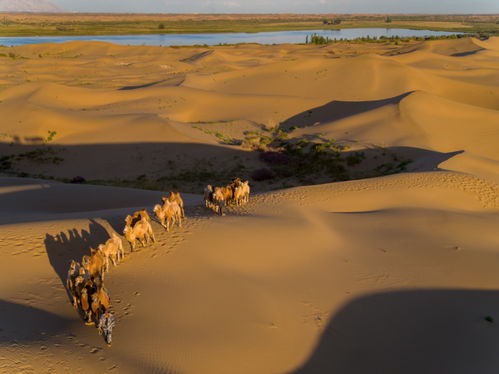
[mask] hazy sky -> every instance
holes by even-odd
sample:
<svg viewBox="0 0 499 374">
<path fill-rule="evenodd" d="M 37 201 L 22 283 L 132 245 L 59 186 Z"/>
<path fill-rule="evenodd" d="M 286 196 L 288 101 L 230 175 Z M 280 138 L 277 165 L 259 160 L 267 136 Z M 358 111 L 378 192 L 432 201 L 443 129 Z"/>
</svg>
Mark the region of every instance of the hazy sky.
<svg viewBox="0 0 499 374">
<path fill-rule="evenodd" d="M 499 0 L 138 0 L 49 0 L 54 4 L 67 11 L 104 12 L 171 13 L 284 13 L 288 12 L 299 13 L 499 13 Z"/>
</svg>

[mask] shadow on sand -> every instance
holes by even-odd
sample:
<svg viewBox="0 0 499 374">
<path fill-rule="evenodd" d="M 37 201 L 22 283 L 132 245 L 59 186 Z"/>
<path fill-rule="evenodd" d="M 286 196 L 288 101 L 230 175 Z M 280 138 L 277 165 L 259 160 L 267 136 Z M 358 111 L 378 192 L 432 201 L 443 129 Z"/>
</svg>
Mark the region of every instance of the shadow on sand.
<svg viewBox="0 0 499 374">
<path fill-rule="evenodd" d="M 10 302 L 4 300 L 0 300 L 0 344 L 5 343 L 11 344 L 44 340 L 47 334 L 54 335 L 69 329 L 72 321 L 66 319 L 55 314 L 33 307 Z"/>
<path fill-rule="evenodd" d="M 62 283 L 65 287 L 67 274 L 71 260 L 75 260 L 80 262 L 83 255 L 90 255 L 90 248 L 95 248 L 100 244 L 105 242 L 110 237 L 107 230 L 95 220 L 91 219 L 88 231 L 82 229 L 80 233 L 77 229 L 71 229 L 66 232 L 61 232 L 56 235 L 51 235 L 47 233 L 44 241 L 50 264 L 53 268 L 61 280 Z"/>
<path fill-rule="evenodd" d="M 499 318 L 499 291 L 465 290 L 442 290 L 416 290 L 389 292 L 369 295 L 357 298 L 346 305 L 331 318 L 311 355 L 304 365 L 291 374 L 339 373 L 344 374 L 378 373 L 383 374 L 441 374 L 445 373 L 460 374 L 478 373 L 485 374 L 499 373 L 499 323 L 486 321 L 485 317 Z"/>
<path fill-rule="evenodd" d="M 297 126 L 301 128 L 312 126 L 317 122 L 326 121 L 331 122 L 370 111 L 388 105 L 401 103 L 400 101 L 414 92 L 415 91 L 410 91 L 394 97 L 379 100 L 365 101 L 342 101 L 336 100 L 319 107 L 312 108 L 287 119 L 281 123 L 281 128 L 288 130 L 293 126 Z"/>
</svg>

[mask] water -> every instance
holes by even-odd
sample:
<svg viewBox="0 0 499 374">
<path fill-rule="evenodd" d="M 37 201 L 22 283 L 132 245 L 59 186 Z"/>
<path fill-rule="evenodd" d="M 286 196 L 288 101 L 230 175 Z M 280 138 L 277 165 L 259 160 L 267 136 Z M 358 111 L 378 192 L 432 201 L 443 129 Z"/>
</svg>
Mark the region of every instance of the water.
<svg viewBox="0 0 499 374">
<path fill-rule="evenodd" d="M 71 41 L 98 41 L 124 45 L 176 46 L 197 45 L 211 45 L 226 44 L 249 43 L 270 44 L 293 43 L 304 43 L 307 35 L 315 34 L 334 39 L 353 39 L 361 37 L 399 36 L 401 37 L 454 35 L 459 33 L 424 30 L 371 28 L 353 28 L 351 29 L 329 30 L 308 30 L 250 33 L 215 33 L 193 34 L 168 34 L 96 36 L 59 36 L 27 37 L 0 37 L 0 45 L 9 46 L 44 43 L 59 43 Z"/>
</svg>

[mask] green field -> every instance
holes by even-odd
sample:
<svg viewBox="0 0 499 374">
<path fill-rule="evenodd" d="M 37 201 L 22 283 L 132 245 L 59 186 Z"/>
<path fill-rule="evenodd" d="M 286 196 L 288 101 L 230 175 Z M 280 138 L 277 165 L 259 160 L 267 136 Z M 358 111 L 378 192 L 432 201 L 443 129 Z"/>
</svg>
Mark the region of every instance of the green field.
<svg viewBox="0 0 499 374">
<path fill-rule="evenodd" d="M 152 15 L 107 15 L 101 18 L 97 15 L 84 17 L 78 15 L 64 14 L 47 15 L 25 14 L 22 17 L 16 14 L 4 14 L 0 19 L 0 36 L 60 36 L 95 35 L 152 34 L 203 33 L 219 33 L 242 32 L 250 33 L 268 31 L 308 30 L 323 29 L 358 28 L 400 28 L 423 29 L 441 31 L 484 33 L 491 35 L 499 35 L 499 16 L 414 16 L 392 15 L 390 24 L 386 22 L 386 16 L 369 16 L 335 15 L 334 19 L 342 20 L 340 24 L 328 24 L 324 21 L 332 21 L 333 17 L 323 16 L 318 15 L 286 18 L 281 16 L 271 17 L 240 17 L 228 18 L 205 17 L 201 15 L 176 17 L 172 16 Z"/>
</svg>

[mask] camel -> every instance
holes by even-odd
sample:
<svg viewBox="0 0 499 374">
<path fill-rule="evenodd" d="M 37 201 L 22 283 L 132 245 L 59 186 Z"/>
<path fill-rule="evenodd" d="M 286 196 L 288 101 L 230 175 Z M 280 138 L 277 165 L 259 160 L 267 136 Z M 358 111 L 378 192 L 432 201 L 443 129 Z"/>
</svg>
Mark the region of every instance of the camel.
<svg viewBox="0 0 499 374">
<path fill-rule="evenodd" d="M 121 239 L 117 234 L 113 232 L 110 239 L 107 240 L 105 244 L 99 244 L 98 249 L 102 254 L 105 260 L 106 271 L 109 271 L 109 264 L 110 260 L 115 267 L 120 261 L 120 257 L 122 261 L 124 256 L 124 252 L 123 245 Z"/>
<path fill-rule="evenodd" d="M 71 293 L 73 297 L 73 307 L 76 309 L 81 301 L 81 295 L 82 291 L 85 286 L 85 285 L 88 280 L 86 272 L 83 266 L 80 270 L 79 274 L 75 279 L 71 289 Z"/>
<path fill-rule="evenodd" d="M 234 190 L 234 200 L 235 204 L 239 206 L 243 204 L 245 198 L 245 194 L 244 187 L 241 185 L 237 185 Z"/>
<path fill-rule="evenodd" d="M 182 216 L 181 209 L 177 202 L 173 202 L 168 198 L 162 197 L 163 204 L 164 202 L 163 207 L 160 207 L 162 212 L 159 214 L 163 217 L 163 221 L 158 215 L 158 218 L 165 229 L 169 231 L 171 225 L 177 223 L 180 228 L 182 224 Z M 159 213 L 158 204 L 155 208 L 155 212 Z M 166 225 L 164 224 L 166 220 Z"/>
<path fill-rule="evenodd" d="M 95 324 L 92 318 L 93 314 L 92 306 L 93 295 L 97 293 L 98 288 L 102 287 L 102 280 L 100 281 L 100 285 L 97 284 L 94 277 L 91 277 L 91 279 L 87 281 L 81 291 L 80 306 L 84 316 L 85 322 L 88 325 Z"/>
<path fill-rule="evenodd" d="M 105 259 L 102 253 L 97 249 L 91 249 L 91 256 L 84 255 L 82 259 L 82 265 L 86 269 L 90 276 L 94 276 L 100 277 L 104 280 L 105 263 Z"/>
<path fill-rule="evenodd" d="M 250 190 L 249 181 L 246 181 L 242 182 L 239 180 L 236 185 L 234 189 L 234 201 L 236 205 L 241 205 L 246 203 L 249 202 L 249 198 Z"/>
<path fill-rule="evenodd" d="M 124 233 L 125 237 L 130 244 L 132 252 L 135 249 L 137 240 L 140 242 L 143 247 L 150 241 L 155 242 L 155 237 L 150 224 L 144 217 L 132 227 L 129 225 L 125 226 L 123 233 Z"/>
<path fill-rule="evenodd" d="M 106 311 L 110 308 L 110 298 L 108 293 L 104 286 L 101 286 L 97 288 L 96 292 L 91 295 L 91 309 L 94 316 L 96 320 L 99 320 L 100 314 Z"/>
<path fill-rule="evenodd" d="M 241 183 L 242 188 L 243 186 L 244 196 L 244 202 L 247 203 L 249 202 L 250 188 L 249 181 L 247 180 Z"/>
<path fill-rule="evenodd" d="M 223 195 L 223 199 L 225 203 L 225 205 L 229 205 L 233 202 L 234 196 L 234 191 L 235 185 L 234 187 L 231 183 L 230 185 L 223 187 L 218 187 Z"/>
<path fill-rule="evenodd" d="M 225 204 L 225 197 L 223 191 L 224 187 L 215 187 L 213 194 L 213 197 L 212 197 L 215 209 L 215 212 L 222 216 L 224 215 L 223 210 L 223 208 Z"/>
<path fill-rule="evenodd" d="M 92 313 L 90 306 L 88 291 L 86 287 L 85 286 L 82 290 L 80 300 L 81 311 L 82 310 L 86 326 L 87 325 L 91 325 L 92 323 L 91 319 Z"/>
<path fill-rule="evenodd" d="M 78 272 L 81 265 L 75 261 L 73 259 L 70 264 L 70 267 L 68 271 L 66 282 L 66 286 L 67 290 L 71 291 L 73 288 L 75 278 L 78 276 Z"/>
<path fill-rule="evenodd" d="M 161 225 L 168 231 L 168 225 L 169 217 L 167 217 L 166 213 L 162 206 L 160 204 L 156 204 L 153 209 L 153 210 Z"/>
<path fill-rule="evenodd" d="M 204 197 L 203 199 L 207 208 L 213 209 L 213 186 L 211 185 L 207 185 L 204 190 Z"/>
<path fill-rule="evenodd" d="M 132 215 L 128 215 L 125 219 L 125 223 L 129 226 L 134 227 L 136 223 L 138 223 L 142 218 L 146 219 L 146 221 L 150 223 L 151 219 L 145 207 L 141 210 L 136 212 Z"/>
<path fill-rule="evenodd" d="M 178 205 L 180 209 L 181 213 L 181 218 L 183 219 L 185 218 L 184 203 L 182 198 L 180 194 L 180 192 L 172 192 L 172 190 L 169 194 L 168 199 L 172 202 L 176 202 Z"/>
</svg>

